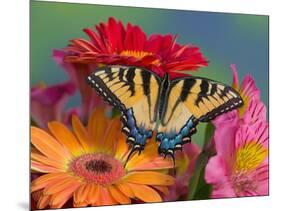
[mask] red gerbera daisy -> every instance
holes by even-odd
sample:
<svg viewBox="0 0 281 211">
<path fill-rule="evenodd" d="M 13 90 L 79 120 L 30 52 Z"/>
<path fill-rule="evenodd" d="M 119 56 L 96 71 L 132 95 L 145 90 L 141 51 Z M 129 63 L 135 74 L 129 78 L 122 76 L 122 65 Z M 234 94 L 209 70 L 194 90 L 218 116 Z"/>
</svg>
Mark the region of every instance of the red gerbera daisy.
<svg viewBox="0 0 281 211">
<path fill-rule="evenodd" d="M 109 18 L 108 23 L 101 23 L 96 26 L 96 32 L 88 28 L 84 30 L 91 40 L 79 39 L 71 40 L 69 45 L 64 50 L 54 50 L 53 56 L 57 63 L 65 69 L 74 83 L 80 91 L 82 103 L 81 110 L 81 118 L 85 122 L 93 107 L 102 104 L 97 95 L 85 81 L 85 78 L 97 67 L 103 65 L 123 65 L 143 67 L 151 70 L 162 77 L 167 72 L 171 79 L 178 77 L 186 76 L 186 72 L 192 70 L 196 70 L 200 67 L 207 66 L 207 62 L 201 53 L 198 47 L 191 45 L 180 45 L 176 43 L 176 36 L 155 34 L 148 37 L 146 35 L 139 26 L 134 26 L 128 23 L 126 29 L 121 21 L 117 22 L 114 18 Z"/>
<path fill-rule="evenodd" d="M 176 43 L 176 36 L 154 34 L 148 37 L 146 35 L 139 26 L 135 26 L 128 23 L 126 29 L 121 21 L 117 22 L 114 18 L 109 18 L 109 19 L 107 24 L 103 23 L 96 25 L 96 32 L 89 28 L 84 29 L 84 32 L 89 36 L 90 41 L 83 39 L 77 39 L 71 40 L 69 45 L 66 49 L 67 56 L 64 59 L 70 63 L 112 65 L 117 64 L 144 67 L 149 69 L 162 76 L 166 73 L 170 74 L 170 78 L 180 77 L 186 75 L 184 71 L 196 70 L 201 67 L 207 66 L 207 62 L 201 53 L 199 48 L 193 45 L 180 45 Z"/>
</svg>

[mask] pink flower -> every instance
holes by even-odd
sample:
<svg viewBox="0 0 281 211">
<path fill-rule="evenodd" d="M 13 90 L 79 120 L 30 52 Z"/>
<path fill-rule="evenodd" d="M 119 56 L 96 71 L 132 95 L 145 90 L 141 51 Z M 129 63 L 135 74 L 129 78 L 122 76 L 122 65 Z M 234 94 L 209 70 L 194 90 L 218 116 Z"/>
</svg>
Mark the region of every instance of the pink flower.
<svg viewBox="0 0 281 211">
<path fill-rule="evenodd" d="M 205 180 L 213 186 L 212 198 L 232 197 L 268 195 L 268 124 L 262 121 L 259 121 L 252 125 L 244 125 L 238 128 L 236 132 L 229 134 L 222 130 L 216 130 L 214 135 L 217 153 L 217 155 L 211 158 L 206 166 L 205 175 Z"/>
<path fill-rule="evenodd" d="M 213 122 L 215 128 L 214 138 L 217 155 L 211 158 L 206 166 L 205 177 L 206 181 L 213 185 L 212 197 L 215 198 L 243 196 L 268 195 L 268 124 L 266 118 L 266 107 L 260 99 L 260 92 L 251 76 L 247 75 L 243 80 L 239 87 L 238 76 L 235 65 L 231 65 L 233 72 L 233 86 L 240 94 L 244 101 L 244 105 L 238 109 L 219 116 Z"/>
<path fill-rule="evenodd" d="M 250 101 L 254 100 L 255 101 L 260 101 L 260 92 L 258 88 L 257 89 L 254 79 L 250 76 L 252 75 L 246 75 L 242 81 L 241 85 L 239 85 L 238 75 L 237 71 L 236 66 L 235 64 L 231 64 L 230 66 L 232 70 L 233 74 L 233 88 L 234 88 L 238 91 L 242 98 L 244 103 L 244 105 L 238 109 L 241 117 L 244 114 L 245 110 L 248 106 L 250 102 Z"/>
<path fill-rule="evenodd" d="M 231 66 L 233 73 L 233 86 L 240 94 L 245 104 L 238 109 L 224 114 L 217 117 L 213 122 L 216 128 L 225 127 L 229 127 L 229 125 L 236 125 L 236 129 L 240 124 L 252 124 L 260 120 L 266 121 L 266 109 L 264 103 L 260 99 L 260 90 L 256 86 L 254 79 L 249 75 L 245 76 L 242 82 L 239 86 L 238 75 L 236 67 L 233 63 Z"/>
<path fill-rule="evenodd" d="M 43 85 L 39 85 L 32 87 L 31 92 L 31 114 L 32 118 L 38 126 L 43 127 L 41 128 L 46 128 L 48 122 L 54 120 L 61 121 L 64 117 L 63 111 L 64 107 L 70 96 L 74 94 L 76 89 L 73 83 L 69 82 L 63 82 L 65 83 L 58 84 L 51 86 L 47 87 Z"/>
<path fill-rule="evenodd" d="M 186 199 L 186 197 L 188 193 L 188 184 L 190 179 L 193 174 L 194 169 L 196 160 L 201 151 L 201 150 L 196 144 L 190 143 L 185 145 L 184 144 L 183 149 L 181 154 L 180 152 L 176 154 L 176 179 L 175 184 L 169 187 L 169 194 L 165 196 L 164 197 L 164 201 L 174 201 L 178 200 L 182 198 Z"/>
<path fill-rule="evenodd" d="M 104 105 L 102 98 L 100 98 L 96 92 L 86 83 L 86 79 L 90 73 L 96 66 L 92 65 L 84 64 L 70 64 L 64 61 L 65 53 L 64 51 L 60 50 L 54 50 L 53 53 L 53 57 L 57 64 L 61 66 L 67 73 L 69 75 L 70 79 L 75 85 L 78 90 L 79 90 L 81 97 L 81 101 L 80 115 L 81 119 L 85 122 L 91 113 L 93 109 L 94 108 L 99 106 Z"/>
</svg>

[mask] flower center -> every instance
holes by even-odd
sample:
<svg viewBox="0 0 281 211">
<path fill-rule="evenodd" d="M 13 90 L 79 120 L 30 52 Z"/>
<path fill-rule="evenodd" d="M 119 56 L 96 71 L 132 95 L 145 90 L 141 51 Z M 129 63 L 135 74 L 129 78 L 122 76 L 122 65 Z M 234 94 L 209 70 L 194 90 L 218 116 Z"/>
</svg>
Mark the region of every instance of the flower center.
<svg viewBox="0 0 281 211">
<path fill-rule="evenodd" d="M 268 150 L 260 144 L 255 141 L 253 141 L 251 142 L 246 144 L 241 147 L 237 152 L 236 156 L 236 160 L 235 171 L 240 172 L 244 172 L 251 171 L 257 168 L 264 160 L 268 153 Z"/>
<path fill-rule="evenodd" d="M 233 187 L 235 191 L 235 193 L 239 196 L 243 196 L 246 194 L 244 193 L 250 194 L 255 193 L 257 189 L 258 185 L 257 180 L 254 178 L 248 176 L 244 173 L 240 174 L 237 174 L 233 176 L 232 181 Z"/>
<path fill-rule="evenodd" d="M 124 50 L 119 54 L 122 56 L 129 56 L 134 57 L 140 60 L 146 56 L 153 56 L 154 54 L 150 52 L 143 51 L 133 50 Z M 155 64 L 160 64 L 160 63 L 159 59 L 156 59 L 156 58 L 152 61 L 151 62 L 151 63 L 157 65 Z"/>
<path fill-rule="evenodd" d="M 125 171 L 121 162 L 117 160 L 113 157 L 105 154 L 99 153 L 95 153 L 97 154 L 89 154 L 83 155 L 79 157 L 72 161 L 69 167 L 69 171 L 70 170 L 76 175 L 82 178 L 87 182 L 92 182 L 97 184 L 106 185 L 115 182 L 121 178 L 125 175 Z"/>
<path fill-rule="evenodd" d="M 138 59 L 142 59 L 144 57 L 150 55 L 154 55 L 150 52 L 141 51 L 133 50 L 123 50 L 120 54 L 120 55 L 125 56 L 130 56 L 134 57 Z"/>
<path fill-rule="evenodd" d="M 112 167 L 110 164 L 102 160 L 92 160 L 87 162 L 86 161 L 85 166 L 88 171 L 96 172 L 94 171 L 102 173 L 109 172 L 111 171 Z"/>
</svg>

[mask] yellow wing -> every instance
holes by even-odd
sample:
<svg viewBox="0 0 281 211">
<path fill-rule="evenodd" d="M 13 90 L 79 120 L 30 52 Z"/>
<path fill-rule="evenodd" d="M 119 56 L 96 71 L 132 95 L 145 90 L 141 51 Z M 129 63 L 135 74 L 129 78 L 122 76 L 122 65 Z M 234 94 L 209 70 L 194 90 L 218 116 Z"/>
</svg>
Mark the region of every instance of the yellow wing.
<svg viewBox="0 0 281 211">
<path fill-rule="evenodd" d="M 225 112 L 227 112 L 236 108 L 243 104 L 242 100 L 238 93 L 232 88 L 224 84 L 207 79 L 196 77 L 187 77 L 182 79 L 178 79 L 171 81 L 170 88 L 168 91 L 167 99 L 163 111 L 161 115 L 161 123 L 158 131 L 167 133 L 171 132 L 177 134 L 183 126 L 187 123 L 189 119 L 193 118 L 196 125 L 198 121 L 204 122 L 208 121 Z"/>
<path fill-rule="evenodd" d="M 131 110 L 136 126 L 141 130 L 153 130 L 155 125 L 156 117 L 156 106 L 159 93 L 160 79 L 150 71 L 143 69 L 134 67 L 112 66 L 107 66 L 97 70 L 89 76 L 88 80 L 92 87 L 96 89 L 104 98 L 109 103 L 117 108 L 125 114 L 128 110 Z M 125 117 L 125 122 L 129 120 Z"/>
</svg>

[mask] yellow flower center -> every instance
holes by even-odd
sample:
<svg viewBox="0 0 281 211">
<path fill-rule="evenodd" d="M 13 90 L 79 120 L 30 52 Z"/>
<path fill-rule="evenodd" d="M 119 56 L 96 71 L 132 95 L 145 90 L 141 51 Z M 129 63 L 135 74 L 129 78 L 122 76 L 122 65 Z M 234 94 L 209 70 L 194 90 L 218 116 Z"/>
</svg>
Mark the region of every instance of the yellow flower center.
<svg viewBox="0 0 281 211">
<path fill-rule="evenodd" d="M 154 53 L 144 51 L 130 50 L 124 50 L 119 54 L 122 56 L 126 56 L 130 57 L 128 56 L 134 57 L 140 60 L 146 56 L 152 56 L 153 54 Z M 160 63 L 159 59 L 155 59 L 152 63 L 153 64 L 158 64 Z"/>
<path fill-rule="evenodd" d="M 236 160 L 235 171 L 238 172 L 247 172 L 251 171 L 255 169 L 263 162 L 266 157 L 268 153 L 268 150 L 266 149 L 260 144 L 255 141 L 253 141 L 251 142 L 246 144 L 241 147 L 237 152 L 236 156 Z"/>
</svg>

